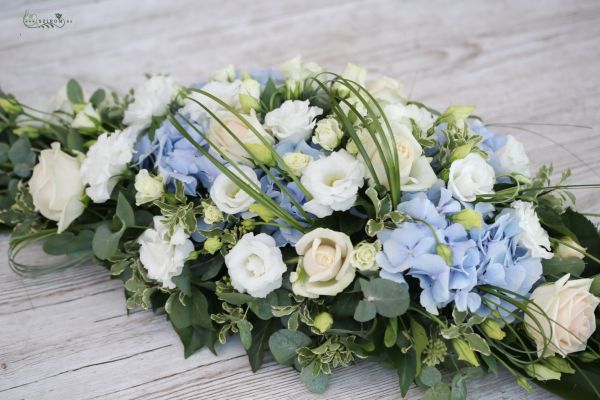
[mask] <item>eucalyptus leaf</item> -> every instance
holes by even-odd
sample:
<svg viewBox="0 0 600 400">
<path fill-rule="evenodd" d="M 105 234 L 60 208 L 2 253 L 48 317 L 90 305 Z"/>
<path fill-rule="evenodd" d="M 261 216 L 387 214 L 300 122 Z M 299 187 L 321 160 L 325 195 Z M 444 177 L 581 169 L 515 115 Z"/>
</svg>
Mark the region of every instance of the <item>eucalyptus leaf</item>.
<svg viewBox="0 0 600 400">
<path fill-rule="evenodd" d="M 74 79 L 70 79 L 67 84 L 67 96 L 70 102 L 76 104 L 80 104 L 85 102 L 82 89 L 78 82 Z"/>
<path fill-rule="evenodd" d="M 405 313 L 408 308 L 410 300 L 407 287 L 388 279 L 375 278 L 370 281 L 362 280 L 361 285 L 362 290 L 365 297 L 364 301 L 373 304 L 376 308 L 377 313 L 385 317 L 390 318 L 399 316 Z"/>
<path fill-rule="evenodd" d="M 354 319 L 359 322 L 366 322 L 371 320 L 375 317 L 377 312 L 376 307 L 373 303 L 363 300 L 361 300 L 358 304 L 355 310 L 354 315 Z"/>
<path fill-rule="evenodd" d="M 95 256 L 101 260 L 105 260 L 113 256 L 117 252 L 119 243 L 124 231 L 124 226 L 118 232 L 113 232 L 110 228 L 110 224 L 106 222 L 97 227 L 92 242 L 92 248 Z"/>
<path fill-rule="evenodd" d="M 239 330 L 240 336 L 241 341 L 243 346 L 246 350 L 250 349 L 252 342 L 252 336 L 251 331 L 253 327 L 251 323 L 245 319 L 242 319 L 237 322 L 237 326 Z"/>
<path fill-rule="evenodd" d="M 418 377 L 419 377 L 420 382 L 426 386 L 431 387 L 442 381 L 442 375 L 438 369 L 434 367 L 430 366 L 425 366 L 422 370 Z"/>
<path fill-rule="evenodd" d="M 329 380 L 329 376 L 321 372 L 315 374 L 315 367 L 313 362 L 303 368 L 300 374 L 300 380 L 306 387 L 310 392 L 314 393 L 321 394 L 325 392 L 328 386 Z"/>
<path fill-rule="evenodd" d="M 284 365 L 292 365 L 297 355 L 297 348 L 309 346 L 312 342 L 309 336 L 299 331 L 285 329 L 281 329 L 276 332 L 270 337 L 268 342 L 271 353 L 277 362 Z"/>
</svg>

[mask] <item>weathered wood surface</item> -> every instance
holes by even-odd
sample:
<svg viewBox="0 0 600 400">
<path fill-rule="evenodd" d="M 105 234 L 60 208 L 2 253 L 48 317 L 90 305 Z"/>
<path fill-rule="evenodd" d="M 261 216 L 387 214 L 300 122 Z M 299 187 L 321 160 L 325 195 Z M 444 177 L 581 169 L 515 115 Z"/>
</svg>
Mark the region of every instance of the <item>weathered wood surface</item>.
<svg viewBox="0 0 600 400">
<path fill-rule="evenodd" d="M 455 2 L 315 0 L 293 1 L 146 1 L 100 0 L 93 2 L 56 0 L 51 2 L 31 1 L 4 1 L 0 13 L 0 86 L 33 105 L 50 96 L 72 76 L 89 88 L 100 84 L 121 91 L 142 81 L 144 72 L 170 72 L 182 83 L 193 83 L 212 70 L 231 62 L 248 68 L 275 65 L 296 54 L 339 70 L 348 60 L 403 80 L 413 97 L 441 109 L 450 104 L 478 104 L 477 113 L 489 122 L 508 123 L 538 122 L 588 125 L 594 129 L 521 125 L 542 134 L 513 130 L 514 134 L 524 141 L 535 166 L 552 161 L 558 170 L 572 167 L 575 183 L 600 181 L 600 139 L 597 128 L 600 120 L 600 5 L 599 1 L 475 1 Z M 218 357 L 203 351 L 184 361 L 180 343 L 164 316 L 141 311 L 126 315 L 121 283 L 111 281 L 103 267 L 86 265 L 35 280 L 19 278 L 9 270 L 5 258 L 8 237 L 1 235 L 0 246 L 0 399 L 73 399 L 312 398 L 299 383 L 296 372 L 269 362 L 258 374 L 252 374 L 240 344 L 235 342 L 220 348 Z M 335 373 L 325 398 L 400 398 L 395 374 L 376 365 L 364 363 Z M 553 397 L 539 389 L 529 395 L 516 386 L 507 372 L 470 383 L 470 399 L 533 399 Z M 61 30 L 25 29 L 22 21 L 24 10 L 60 12 L 74 22 Z M 599 212 L 597 192 L 579 191 L 578 209 Z M 408 398 L 421 398 L 421 392 L 413 388 Z M 42 259 L 42 252 L 32 252 L 31 259 Z"/>
</svg>

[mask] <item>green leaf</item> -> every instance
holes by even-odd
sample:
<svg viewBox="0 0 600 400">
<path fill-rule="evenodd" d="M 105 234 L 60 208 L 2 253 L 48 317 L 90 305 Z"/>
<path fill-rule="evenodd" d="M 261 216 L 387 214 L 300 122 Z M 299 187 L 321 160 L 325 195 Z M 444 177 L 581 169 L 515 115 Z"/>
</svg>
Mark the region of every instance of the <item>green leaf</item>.
<svg viewBox="0 0 600 400">
<path fill-rule="evenodd" d="M 449 400 L 451 396 L 450 388 L 447 384 L 440 382 L 430 388 L 424 393 L 423 400 Z"/>
<path fill-rule="evenodd" d="M 242 342 L 243 346 L 246 350 L 249 350 L 252 344 L 252 336 L 251 331 L 253 327 L 251 323 L 245 319 L 242 319 L 237 322 L 237 326 L 239 330 L 241 342 Z"/>
<path fill-rule="evenodd" d="M 309 346 L 312 342 L 309 336 L 299 331 L 295 331 L 287 329 L 280 329 L 271 336 L 268 342 L 271 353 L 277 362 L 284 365 L 292 365 L 297 355 L 296 350 L 301 347 Z"/>
<path fill-rule="evenodd" d="M 489 344 L 479 335 L 475 333 L 465 333 L 464 336 L 472 350 L 488 356 L 491 355 Z"/>
<path fill-rule="evenodd" d="M 254 298 L 247 294 L 236 292 L 224 292 L 219 294 L 218 292 L 217 297 L 221 300 L 234 305 L 240 305 L 248 303 L 254 300 Z"/>
<path fill-rule="evenodd" d="M 110 223 L 106 222 L 99 226 L 98 226 L 94 234 L 92 244 L 92 248 L 95 256 L 101 260 L 105 260 L 114 255 L 117 251 L 119 243 L 124 231 L 124 226 L 119 231 L 115 232 L 111 231 L 110 227 Z"/>
<path fill-rule="evenodd" d="M 556 256 L 550 259 L 543 259 L 542 262 L 544 275 L 554 275 L 561 276 L 569 272 L 572 276 L 580 277 L 583 272 L 585 268 L 585 264 L 583 260 L 575 257 L 571 257 L 564 259 Z"/>
<path fill-rule="evenodd" d="M 456 374 L 453 378 L 452 382 L 451 391 L 451 400 L 467 400 L 467 395 L 466 376 L 460 374 Z"/>
<path fill-rule="evenodd" d="M 431 387 L 442 381 L 442 376 L 440 372 L 437 368 L 430 366 L 425 366 L 419 375 L 419 379 L 422 384 L 426 386 Z"/>
<path fill-rule="evenodd" d="M 190 326 L 182 329 L 178 329 L 174 325 L 174 329 L 178 335 L 184 347 L 184 357 L 187 358 L 195 352 L 205 346 L 208 347 L 214 355 L 215 353 L 214 345 L 217 338 L 216 332 L 200 328 Z"/>
<path fill-rule="evenodd" d="M 426 332 L 423 326 L 414 319 L 410 317 L 410 322 L 412 337 L 416 354 L 417 365 L 416 372 L 418 374 L 420 374 L 422 362 L 421 358 L 422 354 L 428 343 L 428 337 Z"/>
<path fill-rule="evenodd" d="M 365 297 L 365 301 L 375 305 L 378 314 L 388 318 L 396 317 L 405 313 L 409 305 L 409 296 L 407 288 L 403 285 L 387 279 L 376 278 L 369 281 L 361 280 L 361 287 Z"/>
<path fill-rule="evenodd" d="M 8 162 L 8 154 L 10 147 L 7 143 L 1 142 L 0 145 L 0 164 L 4 164 L 7 160 Z"/>
<path fill-rule="evenodd" d="M 70 102 L 73 103 L 80 103 L 78 104 L 84 103 L 84 100 L 83 91 L 81 87 L 78 82 L 73 79 L 70 79 L 67 84 L 67 96 Z"/>
<path fill-rule="evenodd" d="M 178 329 L 183 329 L 190 326 L 212 330 L 213 329 L 212 322 L 208 309 L 208 303 L 206 298 L 200 290 L 192 288 L 192 297 L 184 296 L 185 304 L 182 303 L 179 292 L 172 293 L 167 302 L 165 308 L 173 325 Z"/>
<path fill-rule="evenodd" d="M 354 314 L 356 308 L 360 300 L 360 297 L 358 293 L 339 293 L 335 298 L 335 302 L 332 306 L 330 310 L 331 314 L 336 318 L 352 318 Z"/>
<path fill-rule="evenodd" d="M 562 220 L 566 227 L 567 227 L 574 233 L 579 244 L 586 248 L 588 253 L 597 258 L 600 258 L 600 233 L 594 224 L 587 218 L 581 214 L 569 208 L 562 215 Z M 600 273 L 600 265 L 599 265 L 588 258 L 585 258 L 589 268 L 583 276 L 588 276 Z"/>
<path fill-rule="evenodd" d="M 77 131 L 73 130 L 69 130 L 68 134 L 67 135 L 66 147 L 72 150 L 84 151 L 84 143 L 85 143 L 84 139 Z"/>
<path fill-rule="evenodd" d="M 416 376 L 416 354 L 413 348 L 409 349 L 406 353 L 402 353 L 399 348 L 394 348 L 388 352 L 389 356 L 390 357 L 398 375 L 400 388 L 402 397 L 405 397 Z"/>
<path fill-rule="evenodd" d="M 117 217 L 122 221 L 125 227 L 130 227 L 135 225 L 135 218 L 133 210 L 127 199 L 123 194 L 124 193 L 119 192 L 117 204 L 116 213 Z"/>
<path fill-rule="evenodd" d="M 268 345 L 269 338 L 276 328 L 277 324 L 275 319 L 263 320 L 258 319 L 254 324 L 252 343 L 250 347 L 247 351 L 247 353 L 252 371 L 255 372 L 259 369 L 263 362 L 264 358 L 264 353 Z"/>
<path fill-rule="evenodd" d="M 36 154 L 32 151 L 30 142 L 27 136 L 21 136 L 13 143 L 8 152 L 8 157 L 11 162 L 16 166 L 18 164 L 25 164 L 31 166 L 35 165 L 36 158 Z"/>
<path fill-rule="evenodd" d="M 185 265 L 180 275 L 172 277 L 172 280 L 179 289 L 183 293 L 187 296 L 192 296 L 192 291 L 190 277 L 191 273 L 189 267 L 190 266 Z"/>
<path fill-rule="evenodd" d="M 598 275 L 594 277 L 590 288 L 590 292 L 594 295 L 596 296 L 600 296 L 600 275 Z"/>
<path fill-rule="evenodd" d="M 300 374 L 300 380 L 307 388 L 310 392 L 314 393 L 321 394 L 325 392 L 328 386 L 329 380 L 329 376 L 321 372 L 315 374 L 315 363 L 314 361 L 303 368 Z"/>
<path fill-rule="evenodd" d="M 63 232 L 63 233 L 50 236 L 43 244 L 43 248 L 44 252 L 50 255 L 61 255 L 66 254 L 67 248 L 68 243 L 73 239 L 75 235 L 70 232 Z"/>
<path fill-rule="evenodd" d="M 92 248 L 92 244 L 94 233 L 92 230 L 83 230 L 76 236 L 67 244 L 66 253 L 68 256 L 73 257 L 81 256 L 85 254 L 90 254 L 93 252 Z"/>
<path fill-rule="evenodd" d="M 397 318 L 391 318 L 388 322 L 385 330 L 384 337 L 384 343 L 385 347 L 390 348 L 396 344 L 398 332 L 398 323 Z"/>
<path fill-rule="evenodd" d="M 376 307 L 373 303 L 363 300 L 361 300 L 358 304 L 355 310 L 354 315 L 354 319 L 359 322 L 366 322 L 372 320 L 376 315 Z"/>
<path fill-rule="evenodd" d="M 104 90 L 102 89 L 97 89 L 92 95 L 89 100 L 91 104 L 92 104 L 94 108 L 98 108 L 98 107 L 102 102 L 105 98 L 106 94 Z"/>
</svg>

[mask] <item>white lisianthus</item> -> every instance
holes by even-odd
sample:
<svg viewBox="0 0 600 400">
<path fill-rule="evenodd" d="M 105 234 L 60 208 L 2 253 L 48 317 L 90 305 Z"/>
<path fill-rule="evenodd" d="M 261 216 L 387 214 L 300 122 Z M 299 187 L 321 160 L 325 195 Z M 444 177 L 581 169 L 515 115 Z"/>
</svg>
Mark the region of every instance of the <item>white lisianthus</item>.
<svg viewBox="0 0 600 400">
<path fill-rule="evenodd" d="M 235 80 L 236 76 L 236 68 L 232 63 L 226 66 L 213 72 L 209 77 L 209 81 L 228 82 Z"/>
<path fill-rule="evenodd" d="M 552 258 L 553 254 L 546 249 L 551 249 L 548 233 L 542 228 L 532 203 L 518 200 L 511 203 L 512 213 L 518 220 L 521 231 L 518 237 L 518 242 L 530 251 L 532 257 L 548 259 Z"/>
<path fill-rule="evenodd" d="M 286 86 L 293 92 L 296 93 L 302 89 L 306 80 L 307 79 L 315 76 L 323 71 L 322 67 L 315 63 L 311 62 L 306 63 L 302 61 L 301 57 L 298 56 L 283 63 L 280 67 L 280 71 L 284 78 Z"/>
<path fill-rule="evenodd" d="M 357 197 L 358 190 L 363 184 L 365 172 L 363 164 L 344 150 L 340 150 L 328 156 L 312 162 L 304 170 L 301 182 L 314 198 L 310 201 L 304 204 L 304 209 L 320 218 L 330 215 L 335 211 L 345 211 L 352 207 Z"/>
<path fill-rule="evenodd" d="M 58 142 L 53 142 L 50 149 L 41 150 L 38 162 L 33 169 L 32 175 L 28 183 L 30 192 L 35 209 L 48 219 L 58 222 L 58 233 L 62 232 L 78 217 L 83 213 L 85 207 L 81 200 L 84 194 L 84 186 L 80 174 L 81 160 L 62 152 Z"/>
<path fill-rule="evenodd" d="M 229 106 L 239 111 L 242 109 L 240 101 L 240 93 L 242 86 L 242 81 L 238 79 L 230 82 L 226 81 L 211 81 L 204 85 L 200 89 L 216 97 Z M 183 115 L 189 115 L 190 119 L 197 121 L 201 121 L 210 117 L 210 114 L 202 107 L 198 103 L 202 104 L 214 113 L 224 110 L 223 106 L 205 95 L 192 90 L 184 101 L 181 111 Z"/>
<path fill-rule="evenodd" d="M 167 218 L 160 216 L 155 216 L 153 220 L 154 228 L 146 229 L 137 241 L 140 245 L 139 254 L 141 263 L 147 271 L 150 278 L 161 282 L 164 288 L 174 289 L 176 286 L 172 278 L 181 274 L 185 262 L 187 258 L 194 249 L 194 245 L 185 232 L 183 226 L 177 226 L 173 233 L 169 238 L 167 225 L 162 222 Z"/>
<path fill-rule="evenodd" d="M 499 173 L 503 174 L 518 173 L 527 177 L 530 177 L 530 163 L 523 144 L 511 135 L 508 135 L 506 144 L 496 152 L 500 165 L 500 169 Z"/>
<path fill-rule="evenodd" d="M 284 162 L 291 170 L 296 176 L 301 176 L 304 170 L 313 160 L 312 156 L 299 152 L 290 152 L 285 154 L 284 154 L 282 158 Z"/>
<path fill-rule="evenodd" d="M 98 137 L 96 142 L 90 148 L 87 153 L 81 168 L 82 181 L 89 186 L 86 190 L 87 195 L 96 203 L 103 203 L 109 199 L 112 191 L 119 179 L 119 177 L 127 168 L 127 164 L 131 161 L 133 152 L 133 146 L 137 137 L 138 131 L 137 127 L 129 127 L 122 131 L 116 131 L 112 134 L 104 133 Z"/>
<path fill-rule="evenodd" d="M 316 125 L 315 131 L 312 140 L 313 143 L 318 144 L 325 150 L 332 151 L 339 145 L 344 134 L 336 119 L 332 117 L 328 117 L 320 120 Z"/>
<path fill-rule="evenodd" d="M 135 91 L 134 102 L 128 106 L 124 116 L 123 122 L 127 125 L 137 125 L 141 127 L 149 127 L 153 117 L 165 115 L 172 100 L 176 96 L 180 89 L 175 83 L 171 76 L 155 75 L 149 79 Z"/>
<path fill-rule="evenodd" d="M 71 123 L 71 127 L 74 128 L 92 129 L 96 127 L 100 120 L 100 116 L 91 103 L 88 103 L 83 109 L 77 113 L 75 117 Z"/>
<path fill-rule="evenodd" d="M 422 132 L 425 132 L 432 127 L 436 119 L 434 115 L 425 108 L 412 104 L 408 105 L 394 104 L 393 105 L 385 106 L 384 109 L 385 114 L 389 121 L 393 121 L 397 124 L 405 124 L 412 132 L 412 120 L 417 125 Z"/>
<path fill-rule="evenodd" d="M 569 237 L 564 237 L 558 245 L 555 250 L 555 254 L 562 259 L 572 258 L 576 258 L 581 259 L 585 258 L 585 254 L 586 248 L 582 246 L 576 241 Z"/>
<path fill-rule="evenodd" d="M 298 255 L 303 256 L 296 271 L 291 273 L 290 278 L 294 294 L 310 298 L 316 298 L 322 295 L 335 296 L 346 288 L 353 280 L 355 276 L 355 270 L 350 261 L 350 257 L 353 247 L 350 238 L 344 233 L 322 228 L 318 228 L 302 236 L 295 246 Z"/>
<path fill-rule="evenodd" d="M 232 214 L 248 211 L 249 207 L 256 201 L 252 197 L 239 187 L 224 174 L 222 172 L 215 180 L 210 190 L 210 197 L 219 210 L 225 213 Z M 257 176 L 253 169 L 247 166 L 239 165 L 241 173 L 231 165 L 229 169 L 251 187 L 255 188 L 260 186 Z"/>
<path fill-rule="evenodd" d="M 401 104 L 407 103 L 403 84 L 396 80 L 385 76 L 367 82 L 366 87 L 369 92 L 377 101 L 382 108 L 388 105 Z"/>
<path fill-rule="evenodd" d="M 322 108 L 311 106 L 309 101 L 287 100 L 278 108 L 267 113 L 265 117 L 265 127 L 275 136 L 280 140 L 295 143 L 308 139 L 316 123 L 315 118 L 322 113 Z"/>
<path fill-rule="evenodd" d="M 164 184 L 163 179 L 159 176 L 151 176 L 147 169 L 143 169 L 138 172 L 135 178 L 134 186 L 136 190 L 135 201 L 138 206 L 158 199 L 162 196 L 164 189 Z"/>
<path fill-rule="evenodd" d="M 255 235 L 252 233 L 246 233 L 235 245 L 225 257 L 225 261 L 231 281 L 233 287 L 240 293 L 247 293 L 256 298 L 264 298 L 273 291 L 281 287 L 283 274 L 288 270 L 283 260 L 281 251 L 277 246 L 275 240 L 270 236 L 264 233 Z"/>
<path fill-rule="evenodd" d="M 484 160 L 482 156 L 476 153 L 471 153 L 462 159 L 456 160 L 451 164 L 449 172 L 448 189 L 456 199 L 467 202 L 474 201 L 477 195 L 493 194 L 493 188 L 495 181 L 495 174 L 493 168 Z"/>
<path fill-rule="evenodd" d="M 246 145 L 261 145 L 262 143 L 255 131 L 259 133 L 262 137 L 270 143 L 274 142 L 273 137 L 267 133 L 256 117 L 254 110 L 250 110 L 250 114 L 241 115 L 254 130 L 247 126 L 240 118 L 228 111 L 221 111 L 216 114 L 220 121 L 212 117 L 208 127 L 208 136 L 210 141 L 221 151 L 233 160 L 244 165 L 252 165 L 251 156 L 238 141 L 240 141 Z M 237 141 L 231 134 L 232 132 L 238 140 Z"/>
<path fill-rule="evenodd" d="M 375 271 L 379 269 L 376 259 L 377 253 L 381 250 L 381 246 L 378 242 L 372 243 L 364 241 L 358 244 L 354 249 L 350 257 L 350 261 L 353 267 L 361 271 Z"/>
<path fill-rule="evenodd" d="M 525 314 L 525 328 L 536 344 L 539 357 L 550 357 L 557 353 L 563 357 L 571 353 L 585 350 L 587 341 L 596 330 L 595 309 L 600 302 L 598 298 L 590 293 L 592 279 L 585 279 L 569 280 L 570 275 L 566 274 L 554 283 L 544 284 L 535 289 L 531 295 L 529 300 L 536 304 L 528 304 L 527 308 L 529 312 Z M 535 320 L 531 315 L 535 316 Z"/>
<path fill-rule="evenodd" d="M 367 73 L 367 69 L 351 63 L 348 63 L 343 73 L 342 72 L 342 77 L 350 81 L 349 84 L 353 85 L 357 90 L 356 84 L 360 85 L 364 87 Z M 347 96 L 352 91 L 343 83 L 338 82 L 334 84 L 334 89 L 338 91 L 341 96 Z"/>
</svg>

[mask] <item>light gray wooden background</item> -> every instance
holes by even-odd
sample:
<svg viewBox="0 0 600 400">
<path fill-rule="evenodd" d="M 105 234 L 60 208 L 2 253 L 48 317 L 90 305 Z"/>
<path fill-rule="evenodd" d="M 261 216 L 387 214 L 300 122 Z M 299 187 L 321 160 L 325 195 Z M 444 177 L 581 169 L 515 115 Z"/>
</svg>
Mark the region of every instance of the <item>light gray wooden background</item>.
<svg viewBox="0 0 600 400">
<path fill-rule="evenodd" d="M 232 62 L 245 67 L 272 66 L 298 54 L 339 71 L 348 60 L 403 80 L 414 97 L 440 109 L 449 104 L 477 104 L 477 113 L 490 122 L 516 123 L 531 122 L 580 124 L 597 127 L 600 120 L 600 1 L 592 1 L 394 1 L 310 0 L 270 1 L 147 1 L 99 0 L 92 2 L 55 0 L 50 2 L 32 1 L 3 1 L 0 13 L 0 85 L 30 104 L 38 104 L 73 76 L 90 89 L 100 84 L 121 91 L 142 81 L 144 72 L 170 72 L 182 83 L 193 83 L 214 69 Z M 0 246 L 0 399 L 163 399 L 312 398 L 298 381 L 297 373 L 269 361 L 258 374 L 252 374 L 239 342 L 222 347 L 216 357 L 205 350 L 184 361 L 181 344 L 165 318 L 145 311 L 126 315 L 121 283 L 111 281 L 103 267 L 87 265 L 35 280 L 23 279 L 11 273 L 4 258 L 8 237 L 1 235 Z M 541 134 L 513 131 L 526 145 L 535 166 L 552 161 L 559 170 L 571 166 L 575 183 L 600 182 L 600 140 L 597 129 L 529 126 Z M 324 398 L 400 398 L 395 374 L 370 363 L 336 372 Z M 470 399 L 552 398 L 540 389 L 529 395 L 516 386 L 507 372 L 470 383 Z M 21 22 L 24 10 L 60 12 L 74 21 L 69 27 L 52 30 L 26 29 Z M 596 192 L 580 191 L 579 210 L 600 212 Z M 421 393 L 413 388 L 408 397 L 421 398 Z M 32 253 L 32 260 L 44 257 L 39 253 Z"/>
</svg>

